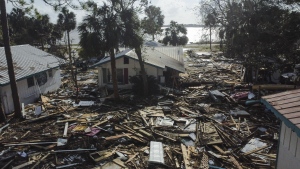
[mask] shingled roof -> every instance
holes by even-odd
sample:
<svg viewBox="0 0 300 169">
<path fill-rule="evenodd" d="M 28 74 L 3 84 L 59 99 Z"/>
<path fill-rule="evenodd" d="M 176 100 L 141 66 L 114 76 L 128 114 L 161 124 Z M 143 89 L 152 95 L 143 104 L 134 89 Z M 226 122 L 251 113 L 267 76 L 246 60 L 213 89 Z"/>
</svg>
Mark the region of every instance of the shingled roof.
<svg viewBox="0 0 300 169">
<path fill-rule="evenodd" d="M 274 113 L 276 117 L 280 119 L 287 126 L 297 133 L 298 137 L 300 137 L 300 89 L 296 89 L 296 90 L 287 91 L 262 97 L 261 101 Z"/>
<path fill-rule="evenodd" d="M 17 81 L 51 69 L 59 67 L 60 65 L 61 64 L 65 62 L 64 60 L 57 57 L 34 47 L 29 45 L 19 45 L 17 46 L 11 46 L 11 50 L 14 67 L 15 75 Z M 4 47 L 0 47 L 0 85 L 2 86 L 8 84 L 10 80 L 9 80 L 7 64 Z"/>
</svg>

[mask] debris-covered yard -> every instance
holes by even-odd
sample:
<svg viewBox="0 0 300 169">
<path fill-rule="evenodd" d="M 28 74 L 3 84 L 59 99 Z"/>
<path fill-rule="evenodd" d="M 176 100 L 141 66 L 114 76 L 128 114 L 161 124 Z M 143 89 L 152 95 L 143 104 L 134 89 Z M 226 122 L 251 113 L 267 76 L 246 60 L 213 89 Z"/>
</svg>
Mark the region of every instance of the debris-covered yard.
<svg viewBox="0 0 300 169">
<path fill-rule="evenodd" d="M 263 105 L 258 102 L 260 96 L 275 93 L 279 90 L 253 90 L 254 86 L 241 83 L 242 66 L 229 59 L 213 55 L 198 55 L 185 58 L 186 73 L 180 76 L 180 84 L 174 84 L 174 88 L 162 87 L 161 94 L 142 99 L 135 96 L 128 90 L 120 91 L 121 101 L 115 101 L 109 97 L 111 92 L 105 88 L 97 88 L 97 72 L 92 71 L 82 72 L 78 75 L 80 89 L 79 104 L 74 104 L 74 89 L 67 77 L 63 79 L 64 83 L 56 93 L 50 93 L 41 97 L 40 101 L 34 104 L 25 106 L 26 119 L 21 121 L 11 117 L 9 123 L 0 125 L 0 167 L 17 169 L 26 168 L 93 168 L 106 169 L 129 168 L 183 168 L 187 169 L 198 168 L 275 168 L 279 129 L 279 122 L 273 114 Z"/>
</svg>

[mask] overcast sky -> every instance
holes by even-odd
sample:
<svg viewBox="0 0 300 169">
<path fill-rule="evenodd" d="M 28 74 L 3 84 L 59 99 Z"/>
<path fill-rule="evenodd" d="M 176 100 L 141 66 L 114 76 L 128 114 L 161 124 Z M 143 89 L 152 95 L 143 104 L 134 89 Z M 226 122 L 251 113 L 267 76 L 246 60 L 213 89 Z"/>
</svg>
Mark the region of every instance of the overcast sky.
<svg viewBox="0 0 300 169">
<path fill-rule="evenodd" d="M 198 5 L 199 0 L 151 0 L 151 4 L 153 5 L 161 8 L 162 12 L 165 17 L 164 24 L 169 24 L 171 20 L 173 20 L 181 24 L 199 24 L 199 20 L 193 9 L 195 7 Z M 56 23 L 58 13 L 53 10 L 51 6 L 45 5 L 45 3 L 41 0 L 35 0 L 35 6 L 41 14 L 47 14 L 50 16 L 51 22 Z M 85 12 L 80 10 L 78 10 L 74 11 L 75 15 L 76 13 L 77 23 L 80 23 L 86 14 Z M 7 8 L 7 12 L 10 12 L 12 8 L 12 4 L 8 3 Z M 100 5 L 102 4 L 103 0 L 95 0 L 96 3 Z"/>
</svg>

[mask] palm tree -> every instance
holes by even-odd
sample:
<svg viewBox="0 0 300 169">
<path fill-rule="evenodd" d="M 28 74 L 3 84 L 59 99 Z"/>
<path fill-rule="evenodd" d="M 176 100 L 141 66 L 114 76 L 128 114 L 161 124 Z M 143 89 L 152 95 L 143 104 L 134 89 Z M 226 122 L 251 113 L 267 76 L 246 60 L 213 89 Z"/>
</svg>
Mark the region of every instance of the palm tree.
<svg viewBox="0 0 300 169">
<path fill-rule="evenodd" d="M 164 15 L 162 15 L 160 7 L 156 7 L 156 6 L 151 5 L 145 9 L 145 12 L 146 16 L 142 21 L 142 26 L 144 30 L 145 30 L 147 34 L 152 35 L 152 39 L 154 42 L 154 36 L 157 34 L 161 34 L 162 32 L 161 26 L 162 27 L 164 23 Z"/>
<path fill-rule="evenodd" d="M 78 31 L 80 35 L 80 39 L 79 44 L 80 45 L 82 49 L 81 54 L 82 57 L 88 57 L 86 58 L 98 56 L 104 57 L 105 55 L 105 40 L 103 35 L 101 19 L 98 8 L 96 7 L 92 9 L 91 14 L 86 16 L 78 27 Z"/>
<path fill-rule="evenodd" d="M 58 17 L 57 24 L 60 25 L 63 31 L 66 31 L 68 43 L 68 49 L 69 59 L 70 63 L 69 64 L 71 69 L 71 73 L 74 84 L 75 82 L 76 94 L 76 102 L 78 102 L 78 88 L 76 76 L 74 73 L 73 67 L 72 64 L 71 45 L 70 44 L 70 31 L 75 29 L 76 27 L 76 17 L 74 13 L 69 11 L 66 7 L 64 7 L 61 9 L 61 13 L 59 13 Z"/>
<path fill-rule="evenodd" d="M 147 75 L 145 70 L 144 63 L 142 56 L 142 50 L 141 50 L 143 43 L 143 39 L 140 31 L 141 27 L 140 21 L 135 11 L 131 8 L 127 9 L 123 9 L 121 13 L 121 17 L 124 25 L 124 32 L 122 37 L 124 45 L 135 49 L 135 53 L 137 54 L 141 71 L 143 82 L 143 92 L 144 96 L 148 96 L 148 84 Z"/>
<path fill-rule="evenodd" d="M 42 49 L 43 50 L 44 50 L 44 46 L 47 42 L 47 39 L 52 36 L 51 35 L 53 27 L 53 25 L 54 24 L 50 23 L 50 19 L 48 15 L 37 15 L 36 17 L 32 17 L 30 21 L 31 23 L 30 27 L 28 30 L 29 35 L 31 35 L 31 37 L 41 45 Z"/>
<path fill-rule="evenodd" d="M 212 35 L 211 31 L 212 27 L 215 27 L 216 25 L 216 19 L 214 15 L 210 13 L 206 16 L 206 17 L 204 21 L 206 27 L 207 26 L 209 27 L 210 35 L 210 50 L 212 50 L 211 44 L 212 46 L 211 35 Z"/>
</svg>

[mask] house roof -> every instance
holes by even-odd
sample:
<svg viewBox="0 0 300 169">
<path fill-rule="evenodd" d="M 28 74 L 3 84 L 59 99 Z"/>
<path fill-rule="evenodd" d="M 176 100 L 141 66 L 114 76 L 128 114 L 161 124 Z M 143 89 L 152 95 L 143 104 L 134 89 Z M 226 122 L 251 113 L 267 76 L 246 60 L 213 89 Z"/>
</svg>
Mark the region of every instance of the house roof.
<svg viewBox="0 0 300 169">
<path fill-rule="evenodd" d="M 184 64 L 181 57 L 173 57 L 172 55 L 168 55 L 166 52 L 162 51 L 161 50 L 162 47 L 157 47 L 159 48 L 153 47 L 144 47 L 142 50 L 142 56 L 146 64 L 147 64 L 164 69 L 165 68 L 171 68 L 180 72 L 184 72 L 185 71 L 184 66 Z M 115 58 L 118 59 L 126 56 L 131 58 L 135 60 L 139 60 L 134 50 L 132 49 L 126 49 L 121 52 L 117 54 L 116 54 Z M 110 57 L 106 57 L 104 58 L 94 65 L 91 67 L 99 66 L 108 62 L 110 62 Z M 173 47 L 174 51 L 173 53 L 180 53 L 182 52 L 177 52 L 177 50 L 182 50 L 182 48 Z M 165 50 L 170 50 L 171 48 L 169 47 Z"/>
<path fill-rule="evenodd" d="M 145 44 L 143 45 L 155 47 L 159 46 L 163 46 L 164 45 L 160 43 L 155 41 L 147 41 L 143 43 Z"/>
<path fill-rule="evenodd" d="M 262 97 L 261 101 L 274 113 L 276 117 L 280 119 L 287 126 L 297 133 L 298 137 L 300 137 L 300 89 L 296 89 L 296 90 L 287 91 Z"/>
<path fill-rule="evenodd" d="M 20 45 L 16 46 L 11 46 L 11 50 L 16 80 L 20 80 L 44 71 L 58 67 L 59 67 L 59 65 L 65 62 L 64 60 L 57 57 L 34 47 L 29 45 Z M 10 80 L 9 79 L 7 65 L 6 57 L 4 47 L 0 47 L 0 85 L 4 85 L 8 84 Z"/>
</svg>

